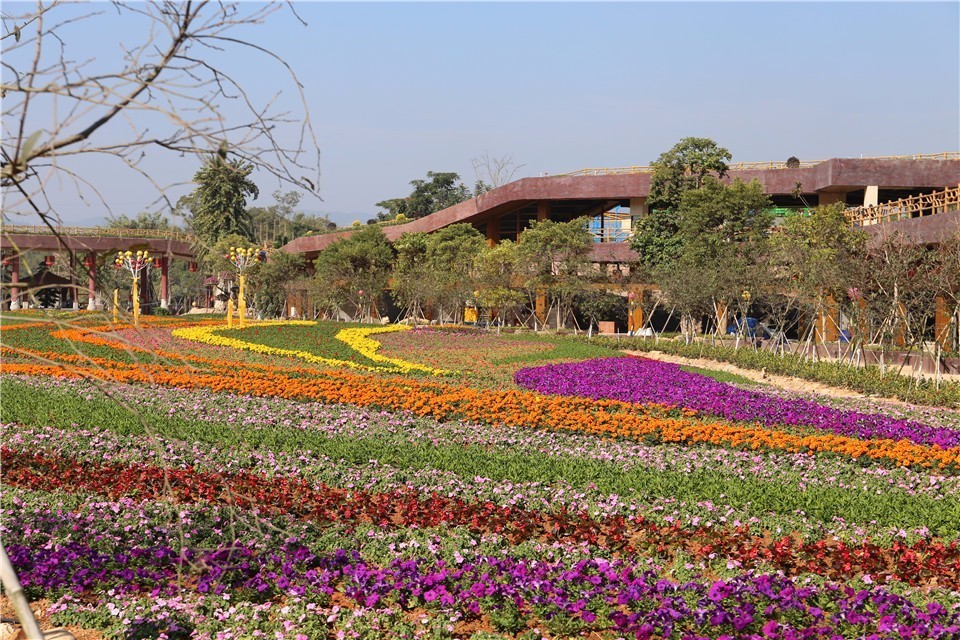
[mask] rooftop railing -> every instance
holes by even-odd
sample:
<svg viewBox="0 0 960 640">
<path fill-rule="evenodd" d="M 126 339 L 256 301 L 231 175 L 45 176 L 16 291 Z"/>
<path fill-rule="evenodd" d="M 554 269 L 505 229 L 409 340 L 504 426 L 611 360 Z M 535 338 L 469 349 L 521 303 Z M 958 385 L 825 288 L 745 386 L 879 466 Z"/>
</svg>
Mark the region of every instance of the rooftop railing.
<svg viewBox="0 0 960 640">
<path fill-rule="evenodd" d="M 728 165 L 730 171 L 742 171 L 799 168 L 811 167 L 821 163 L 826 160 L 815 160 L 789 164 L 785 161 L 741 162 Z M 625 167 L 587 168 L 555 175 L 560 176 L 586 176 L 615 175 L 645 173 L 652 173 L 654 168 L 648 165 L 638 165 Z M 891 156 L 877 156 L 868 159 L 904 160 L 960 160 L 960 152 L 943 152 L 932 154 L 922 154 Z"/>
</svg>

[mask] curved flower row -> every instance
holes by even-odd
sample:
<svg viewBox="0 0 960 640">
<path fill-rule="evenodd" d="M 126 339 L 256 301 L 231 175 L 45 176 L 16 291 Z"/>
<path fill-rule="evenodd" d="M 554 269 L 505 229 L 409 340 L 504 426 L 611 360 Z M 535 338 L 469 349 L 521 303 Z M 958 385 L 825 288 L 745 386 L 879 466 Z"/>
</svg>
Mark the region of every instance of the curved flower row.
<svg viewBox="0 0 960 640">
<path fill-rule="evenodd" d="M 664 526 L 640 516 L 609 516 L 596 518 L 562 509 L 552 513 L 436 495 L 422 496 L 408 489 L 374 493 L 321 486 L 316 488 L 299 478 L 277 477 L 269 478 L 249 473 L 223 474 L 192 469 L 172 469 L 140 464 L 129 465 L 101 464 L 43 453 L 30 453 L 2 447 L 5 484 L 32 490 L 104 493 L 113 498 L 135 495 L 142 499 L 172 498 L 181 504 L 202 500 L 258 509 L 262 513 L 285 514 L 321 522 L 366 522 L 381 527 L 436 527 L 441 525 L 465 527 L 477 533 L 490 532 L 506 536 L 513 543 L 536 538 L 545 542 L 586 543 L 630 556 L 640 553 L 673 556 L 681 551 L 699 560 L 714 555 L 730 558 L 739 566 L 753 569 L 766 562 L 792 576 L 813 572 L 838 580 L 864 574 L 915 584 L 934 583 L 944 587 L 960 588 L 960 544 L 921 540 L 909 545 L 896 540 L 889 546 L 865 542 L 850 545 L 833 539 L 800 542 L 789 536 L 778 539 L 751 533 L 746 527 L 733 528 Z"/>
<path fill-rule="evenodd" d="M 429 373 L 433 375 L 443 375 L 451 372 L 415 363 L 400 359 L 388 357 L 378 353 L 381 343 L 368 337 L 376 334 L 389 333 L 410 330 L 410 327 L 403 325 L 389 325 L 384 327 L 362 328 L 350 328 L 339 331 L 335 337 L 370 360 L 391 365 L 391 369 L 397 370 L 401 372 L 420 371 Z"/>
<path fill-rule="evenodd" d="M 379 343 L 366 337 L 375 333 L 404 330 L 409 329 L 402 325 L 395 325 L 386 327 L 366 328 L 340 331 L 337 338 L 369 359 L 386 363 L 390 366 L 374 367 L 344 360 L 324 357 L 306 351 L 273 347 L 218 334 L 223 326 L 191 326 L 174 329 L 172 333 L 174 337 L 201 343 L 266 354 L 292 357 L 316 364 L 335 367 L 344 367 L 356 370 L 401 372 L 423 371 L 436 375 L 441 375 L 447 372 L 418 364 L 377 355 L 376 350 L 380 347 Z M 268 323 L 273 326 L 311 326 L 316 324 L 310 321 L 284 321 Z"/>
<path fill-rule="evenodd" d="M 543 393 L 611 399 L 639 403 L 659 402 L 691 409 L 735 421 L 759 421 L 768 426 L 783 425 L 808 427 L 862 439 L 883 438 L 897 440 L 906 439 L 919 444 L 938 445 L 944 448 L 960 446 L 960 430 L 930 426 L 920 422 L 833 408 L 800 398 L 787 399 L 769 396 L 760 391 L 741 389 L 700 374 L 682 370 L 679 365 L 636 357 L 594 359 L 581 362 L 554 364 L 523 369 L 514 374 L 517 385 Z"/>
<path fill-rule="evenodd" d="M 178 550 L 168 546 L 135 548 L 114 553 L 99 552 L 82 543 L 33 549 L 17 544 L 8 545 L 10 558 L 27 588 L 55 591 L 70 587 L 79 592 L 111 589 L 120 593 L 150 592 L 155 596 L 181 592 L 184 574 L 197 592 L 247 594 L 257 599 L 306 596 L 324 603 L 338 591 L 365 608 L 390 604 L 433 611 L 458 612 L 467 617 L 515 615 L 565 619 L 583 631 L 609 630 L 639 638 L 665 637 L 704 638 L 830 638 L 845 637 L 950 639 L 960 634 L 960 616 L 933 602 L 923 607 L 881 588 L 859 590 L 832 582 L 821 586 L 799 584 L 785 575 L 746 575 L 728 580 L 673 583 L 629 562 L 585 559 L 573 565 L 511 557 L 487 557 L 457 565 L 421 559 L 398 559 L 383 567 L 368 564 L 357 553 L 342 549 L 320 554 L 292 539 L 280 550 L 262 550 L 239 545 L 210 550 Z"/>
<path fill-rule="evenodd" d="M 654 446 L 627 440 L 598 439 L 589 435 L 530 429 L 508 430 L 480 423 L 424 421 L 408 413 L 383 413 L 363 409 L 271 398 L 257 398 L 199 390 L 111 384 L 106 395 L 103 385 L 75 379 L 11 376 L 10 383 L 28 387 L 32 393 L 43 394 L 47 392 L 92 398 L 120 398 L 129 406 L 155 410 L 156 414 L 180 413 L 199 423 L 226 423 L 242 429 L 245 434 L 254 438 L 257 431 L 281 427 L 295 431 L 321 433 L 330 438 L 375 438 L 388 440 L 394 447 L 417 446 L 424 442 L 521 454 L 535 458 L 551 458 L 608 463 L 618 473 L 640 468 L 662 473 L 677 472 L 689 475 L 707 471 L 721 472 L 734 478 L 765 480 L 801 493 L 809 487 L 831 487 L 861 494 L 868 502 L 871 495 L 899 494 L 960 500 L 960 476 L 947 476 L 900 467 L 862 466 L 834 457 L 733 450 L 721 448 Z M 109 446 L 116 455 L 129 449 L 126 459 L 134 462 L 138 456 L 148 455 L 152 448 L 141 450 L 136 441 L 105 442 L 106 431 L 98 433 L 98 447 Z M 58 429 L 50 441 L 58 443 L 56 449 L 65 452 L 81 446 L 85 436 Z M 22 429 L 5 430 L 0 424 L 0 440 L 20 439 Z M 165 453 L 167 461 L 180 458 L 171 451 Z M 253 463 L 244 455 L 245 464 Z M 187 464 L 199 464 L 195 458 Z"/>
<path fill-rule="evenodd" d="M 161 365 L 112 363 L 105 368 L 82 366 L 65 367 L 45 364 L 31 364 L 2 361 L 0 371 L 17 374 L 89 378 L 190 388 L 205 388 L 242 394 L 300 399 L 402 410 L 442 420 L 459 417 L 486 423 L 587 433 L 670 443 L 706 443 L 732 448 L 781 450 L 792 452 L 830 452 L 852 457 L 889 461 L 905 466 L 938 467 L 949 472 L 960 468 L 960 446 L 949 449 L 886 439 L 860 440 L 852 437 L 829 434 L 798 435 L 757 426 L 706 422 L 687 418 L 666 418 L 661 408 L 618 401 L 542 395 L 534 392 L 479 390 L 468 387 L 404 378 L 377 378 L 344 372 L 325 372 L 304 378 L 233 368 L 211 373 L 199 372 L 195 369 Z"/>
</svg>

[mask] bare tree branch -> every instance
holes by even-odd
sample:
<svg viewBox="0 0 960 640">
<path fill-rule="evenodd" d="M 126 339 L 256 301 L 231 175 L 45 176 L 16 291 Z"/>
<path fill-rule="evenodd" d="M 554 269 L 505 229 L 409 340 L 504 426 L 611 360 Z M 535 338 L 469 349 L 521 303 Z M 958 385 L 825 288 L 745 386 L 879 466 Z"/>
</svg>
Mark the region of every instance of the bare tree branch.
<svg viewBox="0 0 960 640">
<path fill-rule="evenodd" d="M 116 14 L 133 26 L 123 37 L 133 37 L 135 46 L 120 45 L 119 62 L 110 70 L 102 59 L 74 56 L 77 30 L 95 28 L 96 20 L 117 19 L 101 11 L 90 12 L 76 4 L 39 0 L 34 11 L 22 16 L 3 15 L 3 135 L 0 180 L 5 195 L 20 202 L 4 202 L 4 216 L 26 213 L 57 218 L 58 212 L 33 206 L 38 201 L 52 202 L 45 190 L 58 188 L 50 179 L 60 172 L 72 180 L 79 193 L 98 182 L 92 175 L 79 179 L 85 168 L 75 163 L 67 169 L 59 159 L 82 158 L 88 154 L 113 155 L 148 181 L 168 207 L 167 189 L 144 162 L 159 152 L 201 157 L 221 148 L 283 182 L 315 194 L 319 178 L 319 150 L 308 112 L 303 86 L 290 64 L 264 46 L 234 33 L 264 22 L 282 6 L 229 4 L 200 0 L 113 4 Z M 301 114 L 281 106 L 282 89 L 265 96 L 246 89 L 224 61 L 236 50 L 248 50 L 279 64 L 295 89 Z M 175 185 L 190 180 L 186 174 Z M 237 104 L 245 115 L 237 116 Z"/>
</svg>

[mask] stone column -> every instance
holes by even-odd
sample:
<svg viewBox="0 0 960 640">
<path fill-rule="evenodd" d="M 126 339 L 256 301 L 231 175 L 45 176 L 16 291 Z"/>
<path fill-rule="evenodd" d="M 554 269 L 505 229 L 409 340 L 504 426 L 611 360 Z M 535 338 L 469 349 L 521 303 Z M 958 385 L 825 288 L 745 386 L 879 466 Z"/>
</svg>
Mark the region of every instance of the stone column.
<svg viewBox="0 0 960 640">
<path fill-rule="evenodd" d="M 160 307 L 163 309 L 169 309 L 169 292 L 168 277 L 169 259 L 166 255 L 161 258 L 161 273 L 160 286 L 161 290 L 160 297 Z"/>
<path fill-rule="evenodd" d="M 96 262 L 97 257 L 95 252 L 91 251 L 87 255 L 86 261 L 90 263 L 87 265 L 88 285 L 88 296 L 87 309 L 91 311 L 96 310 L 96 273 L 97 269 Z"/>
<path fill-rule="evenodd" d="M 10 310 L 21 310 L 20 293 L 20 289 L 18 285 L 20 281 L 19 275 L 20 267 L 19 254 L 15 254 L 10 257 L 11 275 L 11 295 Z"/>
<path fill-rule="evenodd" d="M 863 206 L 867 207 L 871 206 L 875 206 L 878 204 L 879 194 L 879 185 L 870 185 L 865 187 L 864 201 Z"/>
</svg>

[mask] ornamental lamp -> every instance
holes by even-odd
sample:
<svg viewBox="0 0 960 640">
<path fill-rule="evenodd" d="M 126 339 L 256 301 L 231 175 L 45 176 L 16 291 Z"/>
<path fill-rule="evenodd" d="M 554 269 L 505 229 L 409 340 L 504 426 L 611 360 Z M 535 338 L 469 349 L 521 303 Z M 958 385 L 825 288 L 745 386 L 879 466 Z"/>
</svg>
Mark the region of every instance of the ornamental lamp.
<svg viewBox="0 0 960 640">
<path fill-rule="evenodd" d="M 46 255 L 45 258 L 45 263 L 47 267 L 50 267 L 54 265 L 56 260 L 56 256 L 54 255 Z"/>
<path fill-rule="evenodd" d="M 743 291 L 741 297 L 744 301 L 749 302 L 751 298 L 751 295 L 749 291 Z"/>
<path fill-rule="evenodd" d="M 197 270 L 197 263 L 194 261 L 190 261 L 188 267 L 190 272 L 196 272 Z"/>
</svg>

